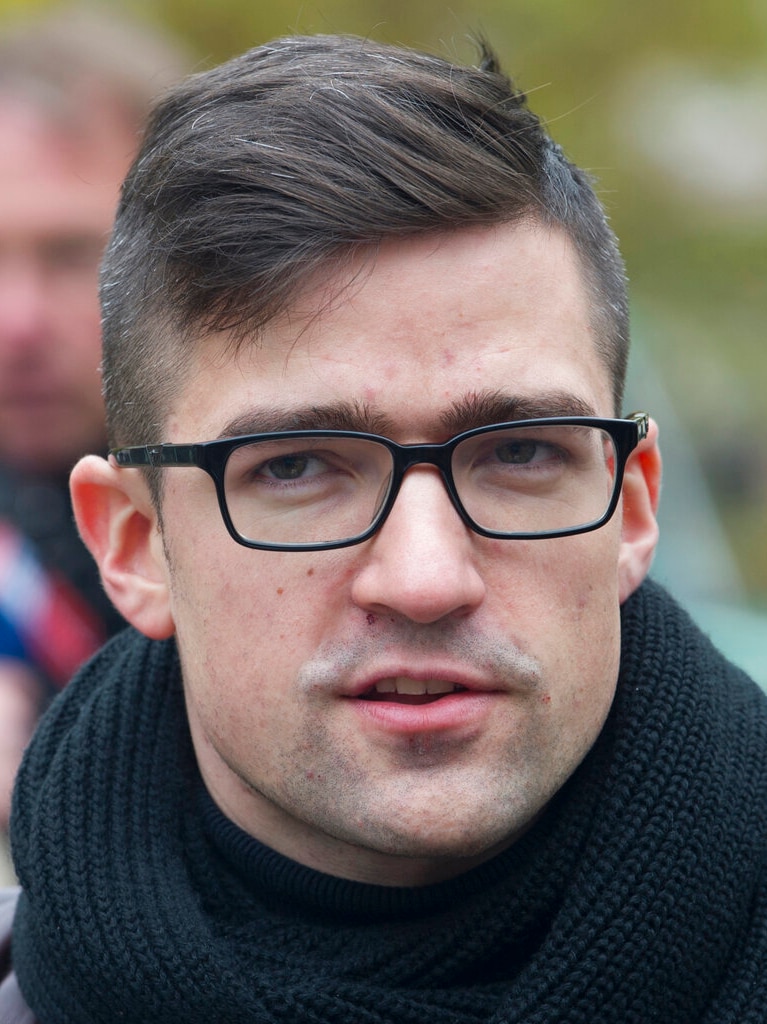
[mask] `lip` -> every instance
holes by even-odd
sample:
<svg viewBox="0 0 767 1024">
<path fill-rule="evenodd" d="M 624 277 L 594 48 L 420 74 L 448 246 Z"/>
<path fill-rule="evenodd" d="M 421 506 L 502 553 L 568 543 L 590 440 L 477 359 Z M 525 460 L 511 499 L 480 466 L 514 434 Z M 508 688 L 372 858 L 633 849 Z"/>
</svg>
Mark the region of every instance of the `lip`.
<svg viewBox="0 0 767 1024">
<path fill-rule="evenodd" d="M 483 678 L 463 668 L 408 667 L 400 666 L 386 668 L 355 682 L 342 696 L 350 701 L 363 727 L 394 734 L 407 735 L 451 732 L 462 735 L 474 732 L 480 728 L 498 700 L 508 691 L 508 686 L 500 685 L 497 680 Z M 435 680 L 450 683 L 461 689 L 437 696 L 420 703 L 412 699 L 399 701 L 394 695 L 382 695 L 381 699 L 366 699 L 365 695 L 380 682 L 401 677 L 426 683 Z"/>
<path fill-rule="evenodd" d="M 410 704 L 387 701 L 353 699 L 353 707 L 363 726 L 390 733 L 410 736 L 428 733 L 454 733 L 464 737 L 479 730 L 486 719 L 490 716 L 492 708 L 500 696 L 498 692 L 483 692 L 467 690 L 443 696 L 429 703 L 419 704 Z"/>
<path fill-rule="evenodd" d="M 486 677 L 464 665 L 431 662 L 421 664 L 394 662 L 382 663 L 368 668 L 364 676 L 355 677 L 348 681 L 343 688 L 342 696 L 357 698 L 376 687 L 380 682 L 388 679 L 405 678 L 425 683 L 433 680 L 451 683 L 464 691 L 484 693 L 509 689 L 508 683 L 501 683 L 497 680 Z"/>
</svg>

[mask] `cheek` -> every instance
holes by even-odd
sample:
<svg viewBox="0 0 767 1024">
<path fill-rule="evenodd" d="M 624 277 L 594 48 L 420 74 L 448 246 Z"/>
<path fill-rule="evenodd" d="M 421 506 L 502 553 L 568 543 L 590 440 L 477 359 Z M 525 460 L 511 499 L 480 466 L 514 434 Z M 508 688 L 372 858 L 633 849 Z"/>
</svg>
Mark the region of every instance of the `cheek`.
<svg viewBox="0 0 767 1024">
<path fill-rule="evenodd" d="M 76 351 L 87 351 L 96 356 L 100 356 L 100 308 L 98 300 L 98 271 L 95 267 L 92 274 L 84 271 L 78 274 L 64 275 L 52 285 L 51 294 L 58 310 L 62 331 L 66 329 L 63 325 L 73 325 L 69 328 L 70 338 L 70 348 Z"/>
<path fill-rule="evenodd" d="M 620 643 L 620 625 L 617 577 L 618 530 L 608 529 L 574 537 L 526 543 L 513 560 L 497 552 L 492 564 L 495 576 L 492 593 L 509 635 L 544 666 L 550 686 L 552 701 L 610 700 L 616 680 Z"/>
<path fill-rule="evenodd" d="M 275 632 L 274 639 L 281 644 L 302 642 L 306 645 L 308 653 L 327 636 L 327 629 L 338 628 L 350 601 L 349 590 L 353 574 L 350 565 L 351 558 L 348 552 L 340 551 L 304 553 L 256 553 L 259 557 L 256 574 L 259 584 L 259 619 L 270 622 Z M 283 656 L 286 652 L 283 645 L 280 650 Z"/>
<path fill-rule="evenodd" d="M 301 665 L 341 620 L 344 601 L 348 601 L 348 559 L 339 558 L 336 552 L 302 554 L 252 551 L 236 544 L 221 525 L 213 538 L 209 529 L 190 539 L 183 560 L 188 568 L 183 570 L 181 558 L 172 557 L 171 588 L 174 621 L 182 650 L 194 651 L 195 661 L 212 672 L 225 660 L 233 677 L 244 681 L 258 677 L 294 678 Z M 209 551 L 206 560 L 201 559 L 202 550 Z"/>
<path fill-rule="evenodd" d="M 538 541 L 494 541 L 488 549 L 482 570 L 491 593 L 501 596 L 503 604 L 519 613 L 527 609 L 543 628 L 559 614 L 567 613 L 567 618 L 571 620 L 587 617 L 597 608 L 607 609 L 618 605 L 617 573 L 620 533 L 611 524 L 601 530 L 575 536 Z"/>
<path fill-rule="evenodd" d="M 235 765 L 246 774 L 259 774 L 270 771 L 263 738 L 270 737 L 289 747 L 294 744 L 297 725 L 295 684 L 304 663 L 313 656 L 322 639 L 338 621 L 337 608 L 341 590 L 338 575 L 315 556 L 256 552 L 241 548 L 229 561 L 208 559 L 205 579 L 196 573 L 194 585 L 175 567 L 173 589 L 179 646 L 183 653 L 183 672 L 188 704 L 202 734 L 227 764 Z"/>
<path fill-rule="evenodd" d="M 620 651 L 620 619 L 616 572 L 612 563 L 606 566 L 587 560 L 572 578 L 571 601 L 563 604 L 562 638 L 557 665 L 567 683 L 563 696 L 566 707 L 569 702 L 574 726 L 580 721 L 585 732 L 593 739 L 603 723 L 613 699 L 618 675 Z"/>
<path fill-rule="evenodd" d="M 297 669 L 292 660 L 297 646 L 291 630 L 281 619 L 279 607 L 270 588 L 260 581 L 257 574 L 236 575 L 224 564 L 218 572 L 195 576 L 194 583 L 177 571 L 173 574 L 173 612 L 187 698 L 205 733 L 216 748 L 235 749 L 248 738 L 263 734 L 277 713 L 276 708 L 290 691 L 290 680 Z"/>
</svg>

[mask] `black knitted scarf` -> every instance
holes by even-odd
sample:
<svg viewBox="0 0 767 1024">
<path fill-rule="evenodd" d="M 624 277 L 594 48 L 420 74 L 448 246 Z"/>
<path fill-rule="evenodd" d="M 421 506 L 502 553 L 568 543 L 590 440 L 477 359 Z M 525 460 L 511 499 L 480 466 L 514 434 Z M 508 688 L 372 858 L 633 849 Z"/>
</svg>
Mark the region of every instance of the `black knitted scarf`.
<svg viewBox="0 0 767 1024">
<path fill-rule="evenodd" d="M 501 856 L 450 882 L 404 890 L 346 882 L 301 867 L 257 843 L 223 818 L 202 789 L 185 724 L 177 658 L 173 642 L 151 642 L 131 632 L 121 635 L 87 666 L 52 707 L 28 751 L 17 787 L 13 826 L 14 853 L 24 891 L 15 922 L 13 957 L 22 990 L 42 1024 L 341 1022 L 345 1024 L 534 1024 L 764 1024 L 767 1020 L 767 699 L 754 685 L 724 661 L 660 588 L 646 583 L 623 609 L 623 669 L 608 724 L 588 757 L 535 827 Z"/>
</svg>

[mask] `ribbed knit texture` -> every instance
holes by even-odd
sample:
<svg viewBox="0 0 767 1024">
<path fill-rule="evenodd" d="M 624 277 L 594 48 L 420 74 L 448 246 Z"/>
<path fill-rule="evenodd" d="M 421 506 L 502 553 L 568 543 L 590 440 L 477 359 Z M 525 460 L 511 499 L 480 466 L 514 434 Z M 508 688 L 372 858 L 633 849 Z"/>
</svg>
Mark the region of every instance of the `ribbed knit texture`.
<svg viewBox="0 0 767 1024">
<path fill-rule="evenodd" d="M 507 852 L 459 878 L 434 886 L 404 890 L 346 882 L 303 868 L 257 843 L 224 818 L 203 791 L 186 731 L 176 649 L 126 632 L 88 665 L 51 708 L 26 757 L 16 792 L 13 826 L 14 855 L 24 891 L 15 922 L 13 958 L 23 993 L 43 1024 L 324 1022 L 350 1024 L 545 1024 L 765 1024 L 767 1014 L 767 698 L 723 660 L 659 588 L 646 583 L 624 608 L 622 670 L 613 711 L 595 747 L 537 825 Z"/>
</svg>

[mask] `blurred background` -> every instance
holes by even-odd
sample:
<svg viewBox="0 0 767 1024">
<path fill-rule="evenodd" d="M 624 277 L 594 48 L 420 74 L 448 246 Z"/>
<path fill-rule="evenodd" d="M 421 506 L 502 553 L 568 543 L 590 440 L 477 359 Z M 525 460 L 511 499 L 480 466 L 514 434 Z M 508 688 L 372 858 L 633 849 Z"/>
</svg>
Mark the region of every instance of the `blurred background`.
<svg viewBox="0 0 767 1024">
<path fill-rule="evenodd" d="M 132 15 L 167 30 L 187 45 L 200 70 L 277 35 L 296 32 L 350 32 L 424 48 L 468 62 L 476 56 L 472 35 L 484 34 L 573 160 L 593 173 L 628 262 L 634 319 L 634 355 L 625 411 L 645 407 L 659 421 L 666 463 L 661 546 L 653 573 L 685 601 L 722 647 L 767 685 L 767 277 L 767 0 L 638 0 L 630 5 L 608 0 L 455 0 L 448 6 L 428 0 L 196 0 L 103 0 L 102 9 Z M 0 17 L 10 18 L 65 6 L 50 0 L 0 0 Z"/>
</svg>

